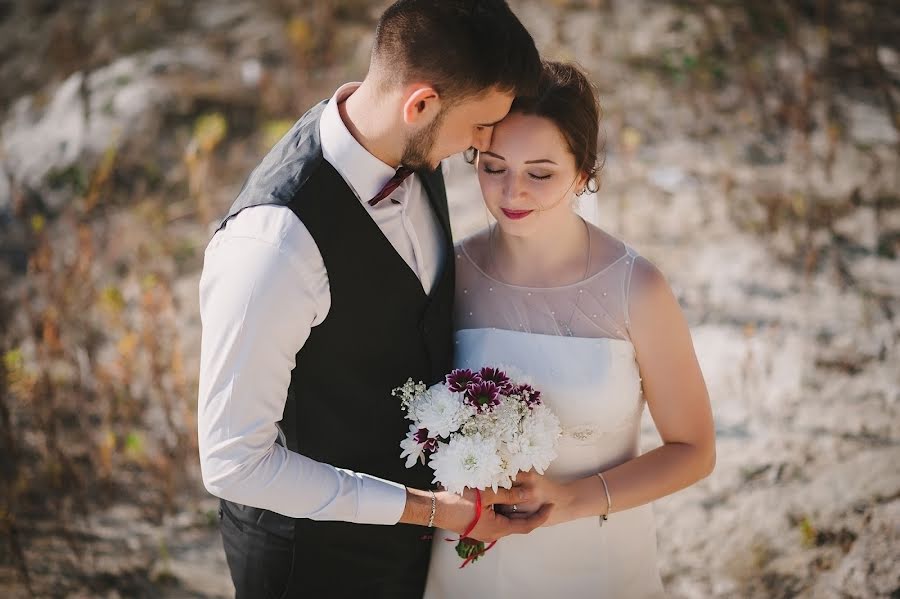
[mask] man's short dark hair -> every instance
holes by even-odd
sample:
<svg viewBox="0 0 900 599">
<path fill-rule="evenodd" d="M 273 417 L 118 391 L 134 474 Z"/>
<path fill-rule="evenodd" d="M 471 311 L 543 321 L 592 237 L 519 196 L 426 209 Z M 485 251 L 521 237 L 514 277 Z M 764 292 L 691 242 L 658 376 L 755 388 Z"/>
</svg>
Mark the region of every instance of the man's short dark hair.
<svg viewBox="0 0 900 599">
<path fill-rule="evenodd" d="M 541 71 L 540 59 L 532 38 L 504 0 L 399 0 L 390 6 L 381 17 L 376 30 L 372 64 L 385 71 L 392 81 L 404 84 L 419 80 L 431 84 L 448 103 L 480 94 L 492 88 L 517 95 L 530 95 L 535 88 Z"/>
</svg>

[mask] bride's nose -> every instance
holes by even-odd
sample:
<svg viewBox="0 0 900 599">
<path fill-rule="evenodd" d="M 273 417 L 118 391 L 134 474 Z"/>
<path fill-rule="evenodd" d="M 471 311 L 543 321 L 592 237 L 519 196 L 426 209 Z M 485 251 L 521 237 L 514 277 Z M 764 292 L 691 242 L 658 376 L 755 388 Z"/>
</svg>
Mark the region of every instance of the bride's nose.
<svg viewBox="0 0 900 599">
<path fill-rule="evenodd" d="M 507 173 L 504 184 L 504 200 L 509 201 L 514 200 L 523 195 L 524 189 L 520 182 L 518 177 L 511 173 Z"/>
</svg>

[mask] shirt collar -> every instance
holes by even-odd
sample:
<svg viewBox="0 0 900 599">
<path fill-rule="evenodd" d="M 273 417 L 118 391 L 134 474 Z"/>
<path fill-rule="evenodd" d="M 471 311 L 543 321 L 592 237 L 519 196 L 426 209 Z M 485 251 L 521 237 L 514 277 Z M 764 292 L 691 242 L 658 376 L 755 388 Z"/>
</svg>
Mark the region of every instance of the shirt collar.
<svg viewBox="0 0 900 599">
<path fill-rule="evenodd" d="M 333 166 L 356 193 L 361 201 L 366 202 L 377 194 L 394 174 L 396 170 L 368 152 L 352 135 L 344 123 L 340 115 L 338 104 L 344 101 L 361 85 L 357 82 L 343 84 L 335 93 L 324 109 L 320 122 L 320 133 L 323 156 Z"/>
</svg>

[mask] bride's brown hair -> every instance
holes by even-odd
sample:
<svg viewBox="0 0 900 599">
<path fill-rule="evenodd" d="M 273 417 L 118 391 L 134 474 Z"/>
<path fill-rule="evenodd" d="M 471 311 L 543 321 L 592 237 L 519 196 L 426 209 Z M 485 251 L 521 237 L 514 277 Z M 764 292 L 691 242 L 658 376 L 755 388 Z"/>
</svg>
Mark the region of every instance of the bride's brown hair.
<svg viewBox="0 0 900 599">
<path fill-rule="evenodd" d="M 517 113 L 547 118 L 555 124 L 565 139 L 572 154 L 578 171 L 587 177 L 586 191 L 595 192 L 599 189 L 599 172 L 605 160 L 605 143 L 600 139 L 599 124 L 601 111 L 595 90 L 582 69 L 573 64 L 544 60 L 536 94 L 516 97 L 512 104 L 509 114 Z M 474 162 L 477 152 L 471 155 L 470 162 Z"/>
</svg>

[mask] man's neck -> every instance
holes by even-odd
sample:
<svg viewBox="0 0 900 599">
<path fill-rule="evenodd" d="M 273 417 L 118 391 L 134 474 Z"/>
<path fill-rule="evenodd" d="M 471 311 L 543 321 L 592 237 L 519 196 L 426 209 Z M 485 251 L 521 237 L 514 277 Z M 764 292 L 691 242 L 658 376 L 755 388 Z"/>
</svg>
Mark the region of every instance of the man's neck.
<svg viewBox="0 0 900 599">
<path fill-rule="evenodd" d="M 399 166 L 402 153 L 403 142 L 398 133 L 399 129 L 389 108 L 391 100 L 372 93 L 371 85 L 365 81 L 346 100 L 338 105 L 339 114 L 347 129 L 357 142 L 371 154 L 386 164 L 395 168 Z"/>
</svg>

